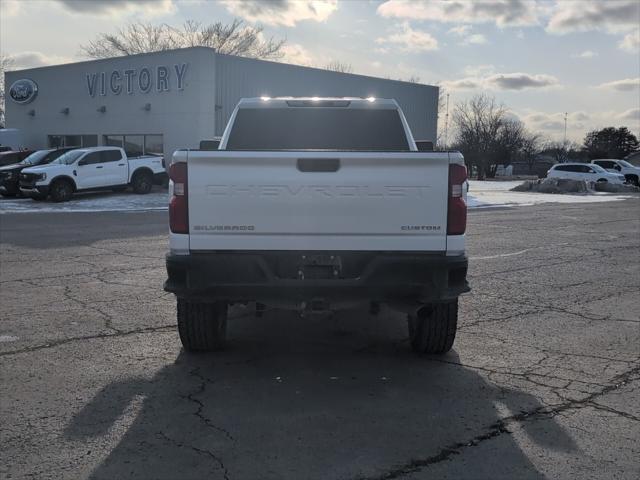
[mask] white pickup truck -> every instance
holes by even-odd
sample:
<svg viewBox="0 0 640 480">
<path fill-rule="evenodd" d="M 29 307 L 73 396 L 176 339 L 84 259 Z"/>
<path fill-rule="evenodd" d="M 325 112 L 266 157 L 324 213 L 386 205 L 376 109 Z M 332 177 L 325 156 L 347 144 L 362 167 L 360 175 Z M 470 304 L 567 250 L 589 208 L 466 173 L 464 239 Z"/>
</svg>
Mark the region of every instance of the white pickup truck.
<svg viewBox="0 0 640 480">
<path fill-rule="evenodd" d="M 241 100 L 232 114 L 217 151 L 176 150 L 170 170 L 170 251 L 166 259 L 168 277 L 164 288 L 177 296 L 177 323 L 182 344 L 187 351 L 220 349 L 225 342 L 228 304 L 255 302 L 259 311 L 266 306 L 312 312 L 329 311 L 361 305 L 377 311 L 380 304 L 408 313 L 411 348 L 422 353 L 445 353 L 452 347 L 457 327 L 458 296 L 468 290 L 465 245 L 467 174 L 462 155 L 457 152 L 419 152 L 403 114 L 395 100 L 351 98 L 258 98 Z"/>
<path fill-rule="evenodd" d="M 591 161 L 591 163 L 600 166 L 609 172 L 624 175 L 626 182 L 639 186 L 640 186 L 640 167 L 637 167 L 624 160 L 616 159 L 596 159 Z"/>
<path fill-rule="evenodd" d="M 117 147 L 93 147 L 72 150 L 60 156 L 55 160 L 45 165 L 26 168 L 20 173 L 20 192 L 37 200 L 43 200 L 50 196 L 53 201 L 60 202 L 69 200 L 75 192 L 94 190 L 112 190 L 119 191 L 131 186 L 134 192 L 140 194 L 149 193 L 156 178 L 166 173 L 160 156 L 149 156 L 128 158 L 124 150 Z"/>
</svg>

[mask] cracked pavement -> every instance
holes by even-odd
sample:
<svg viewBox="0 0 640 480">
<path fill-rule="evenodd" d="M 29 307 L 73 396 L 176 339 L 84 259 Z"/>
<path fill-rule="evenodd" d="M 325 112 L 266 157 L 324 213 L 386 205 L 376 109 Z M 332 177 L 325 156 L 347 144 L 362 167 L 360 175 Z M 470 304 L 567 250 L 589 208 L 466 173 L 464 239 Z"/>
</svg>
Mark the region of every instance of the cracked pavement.
<svg viewBox="0 0 640 480">
<path fill-rule="evenodd" d="M 409 352 L 403 315 L 384 309 L 377 316 L 355 311 L 301 318 L 295 314 L 273 310 L 256 319 L 250 306 L 234 306 L 229 323 L 230 346 L 222 353 L 192 356 L 182 352 L 175 326 L 175 300 L 163 291 L 167 212 L 22 214 L 0 216 L 0 423 L 1 427 L 0 477 L 10 479 L 363 479 L 541 479 L 545 478 L 634 479 L 640 475 L 640 201 L 572 205 L 563 204 L 471 211 L 469 216 L 468 247 L 472 292 L 461 299 L 459 329 L 453 352 L 441 357 L 419 357 Z"/>
</svg>

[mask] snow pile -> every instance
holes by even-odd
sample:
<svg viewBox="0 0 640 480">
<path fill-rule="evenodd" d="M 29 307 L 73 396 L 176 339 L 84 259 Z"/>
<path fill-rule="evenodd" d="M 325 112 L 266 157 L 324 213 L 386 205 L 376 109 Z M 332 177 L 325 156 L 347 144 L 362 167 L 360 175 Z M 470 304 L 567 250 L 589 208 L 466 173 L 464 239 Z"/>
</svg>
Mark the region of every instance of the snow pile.
<svg viewBox="0 0 640 480">
<path fill-rule="evenodd" d="M 565 193 L 561 195 L 550 195 L 533 190 L 519 191 L 512 190 L 521 185 L 521 182 L 485 181 L 475 181 L 471 180 L 467 200 L 468 208 L 498 207 L 503 206 L 518 206 L 535 205 L 545 203 L 585 203 L 619 201 L 631 198 L 638 198 L 638 195 L 624 195 L 590 191 L 586 193 Z"/>
<path fill-rule="evenodd" d="M 551 178 L 547 178 L 542 180 L 526 181 L 521 184 L 514 187 L 510 191 L 521 192 L 528 192 L 551 193 L 561 194 L 568 193 L 589 193 L 589 186 L 587 182 L 582 180 L 575 180 Z"/>
<path fill-rule="evenodd" d="M 558 194 L 573 193 L 582 193 L 586 194 L 595 192 L 622 193 L 634 193 L 640 191 L 637 186 L 626 184 L 614 184 L 607 182 L 589 182 L 582 180 L 576 180 L 552 178 L 545 178 L 547 179 L 532 181 L 526 181 L 521 184 L 514 187 L 510 191 L 523 192 L 533 192 Z"/>
<path fill-rule="evenodd" d="M 112 193 L 108 192 L 84 194 L 77 194 L 70 201 L 62 203 L 56 203 L 49 201 L 35 201 L 29 198 L 5 198 L 0 200 L 0 214 L 7 213 L 28 213 L 77 212 L 124 212 L 168 210 L 168 194 L 166 190 L 159 189 L 145 195 L 138 195 L 131 192 L 127 193 Z"/>
</svg>

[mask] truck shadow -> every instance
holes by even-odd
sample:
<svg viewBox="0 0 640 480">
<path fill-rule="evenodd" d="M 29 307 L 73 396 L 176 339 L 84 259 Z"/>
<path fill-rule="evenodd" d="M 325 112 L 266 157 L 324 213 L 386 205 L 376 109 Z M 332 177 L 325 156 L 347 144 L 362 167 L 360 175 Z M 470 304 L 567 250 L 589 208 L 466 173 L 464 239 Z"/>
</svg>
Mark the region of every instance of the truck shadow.
<svg viewBox="0 0 640 480">
<path fill-rule="evenodd" d="M 457 365 L 458 356 L 453 352 L 441 359 L 419 358 L 408 351 L 399 317 L 380 319 L 347 313 L 332 319 L 298 319 L 292 314 L 270 313 L 260 320 L 249 316 L 237 319 L 231 330 L 238 337 L 225 352 L 207 355 L 181 354 L 151 378 L 127 378 L 106 385 L 72 420 L 64 432 L 67 441 L 106 444 L 119 437 L 90 475 L 91 479 L 200 479 L 204 478 L 281 479 L 367 479 L 398 478 L 414 472 L 436 478 L 544 478 L 499 419 L 506 415 L 539 409 L 538 399 L 524 392 L 495 387 L 473 370 Z M 577 450 L 573 440 L 553 419 L 545 419 L 545 429 L 523 427 L 530 441 L 547 450 L 569 452 Z"/>
</svg>

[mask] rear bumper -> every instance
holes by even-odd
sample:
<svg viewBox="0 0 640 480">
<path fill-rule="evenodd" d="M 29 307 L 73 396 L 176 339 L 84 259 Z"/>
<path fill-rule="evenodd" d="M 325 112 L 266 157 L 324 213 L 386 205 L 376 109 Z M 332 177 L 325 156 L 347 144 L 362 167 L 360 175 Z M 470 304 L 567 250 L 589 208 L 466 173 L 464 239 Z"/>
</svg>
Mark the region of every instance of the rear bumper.
<svg viewBox="0 0 640 480">
<path fill-rule="evenodd" d="M 444 255 L 407 252 L 322 252 L 227 251 L 223 252 L 194 253 L 187 255 L 166 255 L 168 278 L 164 285 L 165 290 L 186 298 L 199 298 L 204 300 L 255 301 L 266 303 L 296 303 L 319 299 L 335 304 L 359 301 L 374 301 L 390 303 L 423 303 L 452 300 L 470 290 L 466 278 L 468 261 L 465 256 L 448 257 Z M 319 252 L 325 258 L 335 257 L 331 265 L 310 265 L 309 258 L 317 258 Z"/>
</svg>

